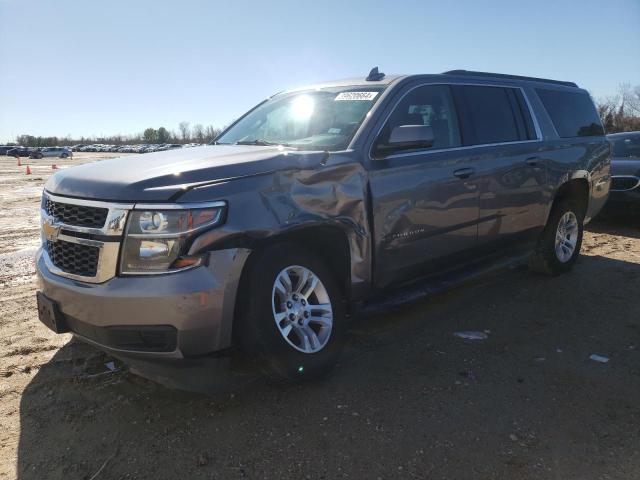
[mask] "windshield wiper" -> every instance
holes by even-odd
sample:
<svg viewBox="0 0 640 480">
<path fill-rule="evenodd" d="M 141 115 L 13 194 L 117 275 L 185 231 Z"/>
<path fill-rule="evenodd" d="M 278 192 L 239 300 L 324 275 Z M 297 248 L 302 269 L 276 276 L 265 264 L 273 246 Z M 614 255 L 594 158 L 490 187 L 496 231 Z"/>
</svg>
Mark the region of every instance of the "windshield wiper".
<svg viewBox="0 0 640 480">
<path fill-rule="evenodd" d="M 289 147 L 290 145 L 285 143 L 273 142 L 266 141 L 261 139 L 256 139 L 254 140 L 237 141 L 235 144 L 238 145 L 245 145 L 266 146 L 280 146 Z"/>
</svg>

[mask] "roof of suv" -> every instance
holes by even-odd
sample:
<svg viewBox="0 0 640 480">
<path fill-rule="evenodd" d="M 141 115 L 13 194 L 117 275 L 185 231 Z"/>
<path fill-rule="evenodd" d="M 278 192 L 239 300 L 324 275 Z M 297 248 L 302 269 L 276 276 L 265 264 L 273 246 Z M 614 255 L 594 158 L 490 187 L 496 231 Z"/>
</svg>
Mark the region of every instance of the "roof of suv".
<svg viewBox="0 0 640 480">
<path fill-rule="evenodd" d="M 397 80 L 410 77 L 437 77 L 441 76 L 454 77 L 472 78 L 484 80 L 502 80 L 521 81 L 543 83 L 561 86 L 578 88 L 577 84 L 573 82 L 506 74 L 463 70 L 452 70 L 436 74 L 389 75 L 379 74 L 383 77 L 372 80 L 365 76 L 331 81 L 294 88 L 281 93 L 285 93 L 307 90 L 337 87 L 360 86 L 368 85 L 375 86 L 387 86 Z"/>
</svg>

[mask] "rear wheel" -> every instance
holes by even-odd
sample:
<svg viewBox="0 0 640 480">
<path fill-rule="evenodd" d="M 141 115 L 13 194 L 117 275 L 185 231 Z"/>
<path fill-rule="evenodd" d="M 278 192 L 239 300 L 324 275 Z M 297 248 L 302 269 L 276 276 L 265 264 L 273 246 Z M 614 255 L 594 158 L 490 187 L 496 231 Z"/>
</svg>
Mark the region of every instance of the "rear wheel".
<svg viewBox="0 0 640 480">
<path fill-rule="evenodd" d="M 62 154 L 61 154 L 60 158 L 63 159 L 68 158 L 68 154 L 64 153 Z"/>
<path fill-rule="evenodd" d="M 552 211 L 547 224 L 538 242 L 537 248 L 530 259 L 530 266 L 532 270 L 542 273 L 556 275 L 569 271 L 577 259 L 581 248 L 584 227 L 583 223 L 584 214 L 571 199 L 562 199 L 557 202 Z"/>
<path fill-rule="evenodd" d="M 252 263 L 252 270 L 248 272 L 248 288 L 245 292 L 246 299 L 238 298 L 240 314 L 240 327 L 238 333 L 244 350 L 255 357 L 264 372 L 273 378 L 292 382 L 324 374 L 334 366 L 345 341 L 347 333 L 343 296 L 333 275 L 319 256 L 312 252 L 300 249 L 293 245 L 277 245 L 265 249 Z"/>
</svg>

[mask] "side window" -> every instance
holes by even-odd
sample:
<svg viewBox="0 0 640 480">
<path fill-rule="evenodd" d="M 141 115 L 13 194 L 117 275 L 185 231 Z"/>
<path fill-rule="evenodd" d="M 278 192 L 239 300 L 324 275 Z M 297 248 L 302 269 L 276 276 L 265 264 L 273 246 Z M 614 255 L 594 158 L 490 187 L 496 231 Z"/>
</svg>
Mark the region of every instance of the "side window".
<svg viewBox="0 0 640 480">
<path fill-rule="evenodd" d="M 395 108 L 383 128 L 377 143 L 382 144 L 386 143 L 392 131 L 395 127 L 407 125 L 424 125 L 432 127 L 434 138 L 434 143 L 430 149 L 441 149 L 461 146 L 461 140 L 456 113 L 449 86 L 441 85 L 418 87 L 408 93 Z"/>
<path fill-rule="evenodd" d="M 557 90 L 543 89 L 535 89 L 537 93 L 552 121 L 559 136 L 565 138 L 588 136 L 597 136 L 604 135 L 604 130 L 594 105 L 588 94 L 581 92 L 573 92 Z"/>
<path fill-rule="evenodd" d="M 463 86 L 454 86 L 456 99 L 461 107 L 460 115 L 465 145 L 477 145 L 519 141 L 529 139 L 528 129 L 526 119 L 523 115 L 513 88 L 509 88 L 482 86 Z"/>
</svg>

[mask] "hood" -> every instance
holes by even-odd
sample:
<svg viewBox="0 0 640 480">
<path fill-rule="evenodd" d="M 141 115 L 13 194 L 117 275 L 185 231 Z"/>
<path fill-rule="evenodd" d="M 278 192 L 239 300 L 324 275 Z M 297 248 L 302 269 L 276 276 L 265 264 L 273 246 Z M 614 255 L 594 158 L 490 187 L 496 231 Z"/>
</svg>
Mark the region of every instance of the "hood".
<svg viewBox="0 0 640 480">
<path fill-rule="evenodd" d="M 57 195 L 99 200 L 123 202 L 156 201 L 173 201 L 190 188 L 203 185 L 282 170 L 316 168 L 326 157 L 326 152 L 300 152 L 273 146 L 212 145 L 203 147 L 185 148 L 109 159 L 61 170 L 51 177 L 45 185 L 47 191 Z"/>
</svg>

